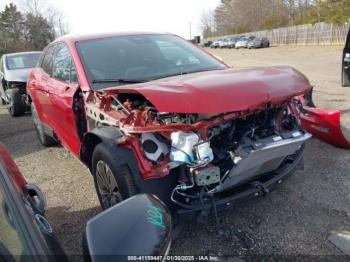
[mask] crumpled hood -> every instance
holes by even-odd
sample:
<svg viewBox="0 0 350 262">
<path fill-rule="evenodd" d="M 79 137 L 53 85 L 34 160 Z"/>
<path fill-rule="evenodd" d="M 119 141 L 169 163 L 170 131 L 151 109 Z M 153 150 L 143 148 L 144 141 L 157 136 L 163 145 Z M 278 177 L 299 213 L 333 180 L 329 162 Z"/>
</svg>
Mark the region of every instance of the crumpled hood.
<svg viewBox="0 0 350 262">
<path fill-rule="evenodd" d="M 34 68 L 24 68 L 26 69 L 21 69 L 7 70 L 5 76 L 7 81 L 22 82 L 27 82 L 27 80 L 31 71 Z"/>
<path fill-rule="evenodd" d="M 306 77 L 295 69 L 285 66 L 279 66 L 277 67 L 251 68 L 238 70 L 234 69 L 219 70 L 172 77 L 162 79 L 145 83 L 109 88 L 104 90 L 114 90 L 121 93 L 125 93 L 132 92 L 141 94 L 153 104 L 159 112 L 190 113 L 219 113 L 239 111 L 253 109 L 268 103 L 279 103 L 287 100 L 295 96 L 300 95 L 310 90 L 310 84 Z"/>
</svg>

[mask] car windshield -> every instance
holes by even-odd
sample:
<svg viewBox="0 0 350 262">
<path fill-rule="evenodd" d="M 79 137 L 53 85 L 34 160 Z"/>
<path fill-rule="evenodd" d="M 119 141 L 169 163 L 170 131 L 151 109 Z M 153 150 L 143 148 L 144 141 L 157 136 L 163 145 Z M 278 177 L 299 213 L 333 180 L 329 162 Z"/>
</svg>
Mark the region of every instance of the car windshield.
<svg viewBox="0 0 350 262">
<path fill-rule="evenodd" d="M 40 53 L 31 53 L 29 54 L 25 54 L 11 55 L 6 57 L 6 66 L 8 70 L 22 69 L 29 68 L 34 68 L 40 55 Z"/>
<path fill-rule="evenodd" d="M 204 71 L 226 69 L 225 65 L 192 44 L 176 36 L 161 34 L 153 34 L 149 35 L 141 35 L 119 36 L 104 38 L 81 41 L 76 44 L 79 55 L 91 86 L 95 91 L 108 86 L 144 82 L 167 77 Z"/>
</svg>

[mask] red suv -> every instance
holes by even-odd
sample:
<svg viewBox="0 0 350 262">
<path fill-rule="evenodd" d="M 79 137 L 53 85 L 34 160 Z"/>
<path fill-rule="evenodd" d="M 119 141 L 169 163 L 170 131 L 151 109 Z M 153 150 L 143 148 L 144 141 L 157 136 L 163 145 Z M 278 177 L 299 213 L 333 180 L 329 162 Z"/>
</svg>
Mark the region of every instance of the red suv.
<svg viewBox="0 0 350 262">
<path fill-rule="evenodd" d="M 107 208 L 139 192 L 155 193 L 169 205 L 183 212 L 187 212 L 229 205 L 238 200 L 264 195 L 296 169 L 302 160 L 305 141 L 312 136 L 300 128 L 294 97 L 310 92 L 310 84 L 303 74 L 290 67 L 274 67 L 237 70 L 229 67 L 225 63 L 178 36 L 167 34 L 138 33 L 84 36 L 79 37 L 69 36 L 58 39 L 46 47 L 37 67 L 31 73 L 27 88 L 32 104 L 32 113 L 39 140 L 47 147 L 59 141 L 91 170 L 101 206 Z"/>
</svg>

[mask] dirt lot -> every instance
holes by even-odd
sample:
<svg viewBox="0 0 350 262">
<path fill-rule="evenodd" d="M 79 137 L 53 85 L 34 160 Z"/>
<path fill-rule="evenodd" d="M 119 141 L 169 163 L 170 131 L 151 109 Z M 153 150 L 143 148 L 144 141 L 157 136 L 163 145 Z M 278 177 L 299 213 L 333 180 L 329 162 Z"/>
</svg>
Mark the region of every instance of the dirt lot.
<svg viewBox="0 0 350 262">
<path fill-rule="evenodd" d="M 322 258 L 332 260 L 339 259 L 340 251 L 327 241 L 327 237 L 334 232 L 350 231 L 350 151 L 335 148 L 313 138 L 307 145 L 305 159 L 305 169 L 297 172 L 276 190 L 267 196 L 244 206 L 226 211 L 220 215 L 224 222 L 232 231 L 232 236 L 228 241 L 217 235 L 214 221 L 210 220 L 207 224 L 199 224 L 195 221 L 190 222 L 181 236 L 173 245 L 172 254 L 202 255 L 209 254 L 230 258 L 244 255 L 283 256 L 312 255 L 309 259 Z M 0 141 L 9 149 L 27 180 L 37 184 L 46 192 L 48 203 L 47 215 L 61 243 L 68 254 L 75 255 L 81 253 L 81 235 L 86 221 L 100 210 L 91 177 L 86 169 L 62 147 L 43 148 L 37 140 L 30 115 L 11 119 L 3 106 L 0 110 Z M 288 47 L 283 46 L 258 50 L 210 50 L 230 64 L 238 67 L 276 65 L 292 65 L 308 76 L 315 87 L 315 101 L 319 106 L 341 109 L 343 113 L 347 113 L 344 120 L 350 121 L 350 89 L 340 88 L 340 69 L 341 47 Z"/>
</svg>

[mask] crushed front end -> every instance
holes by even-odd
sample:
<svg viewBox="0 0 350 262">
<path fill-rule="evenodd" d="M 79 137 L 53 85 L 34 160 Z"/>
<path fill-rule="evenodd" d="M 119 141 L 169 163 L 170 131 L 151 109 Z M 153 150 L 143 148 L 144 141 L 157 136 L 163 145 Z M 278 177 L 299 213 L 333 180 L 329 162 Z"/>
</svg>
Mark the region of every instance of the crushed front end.
<svg viewBox="0 0 350 262">
<path fill-rule="evenodd" d="M 251 110 L 233 112 L 209 114 L 198 114 L 158 112 L 151 102 L 139 94 L 119 93 L 109 92 L 88 98 L 86 110 L 90 129 L 100 125 L 114 125 L 125 135 L 118 141 L 118 145 L 130 149 L 134 154 L 138 163 L 138 168 L 144 180 L 156 180 L 167 176 L 171 173 L 177 176 L 176 181 L 169 195 L 171 202 L 184 212 L 209 208 L 213 205 L 227 205 L 231 202 L 247 197 L 258 196 L 269 191 L 272 186 L 281 182 L 283 178 L 295 170 L 302 161 L 304 143 L 312 136 L 299 126 L 299 121 L 293 113 L 292 106 L 292 100 L 285 101 L 273 104 L 266 104 Z"/>
<path fill-rule="evenodd" d="M 257 190 L 251 195 L 259 196 L 269 191 L 270 186 L 264 184 L 274 178 L 279 177 L 275 182 L 280 183 L 283 177 L 289 175 L 301 162 L 304 144 L 312 135 L 303 131 L 298 125 L 298 121 L 290 114 L 287 105 L 280 108 L 270 108 L 230 120 L 221 124 L 208 127 L 208 137 L 202 137 L 195 132 L 185 133 L 181 131 L 172 133 L 171 140 L 171 149 L 169 155 L 170 160 L 178 164 L 182 178 L 174 189 L 171 196 L 172 201 L 185 209 L 192 210 L 210 206 L 214 203 L 227 205 L 234 200 L 238 200 L 237 193 L 243 193 L 250 189 Z"/>
</svg>

